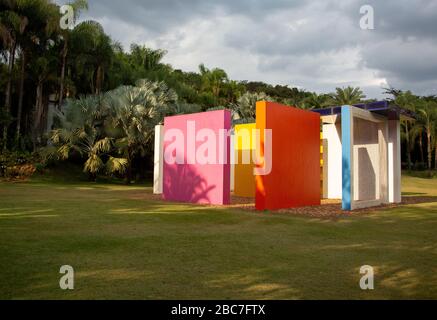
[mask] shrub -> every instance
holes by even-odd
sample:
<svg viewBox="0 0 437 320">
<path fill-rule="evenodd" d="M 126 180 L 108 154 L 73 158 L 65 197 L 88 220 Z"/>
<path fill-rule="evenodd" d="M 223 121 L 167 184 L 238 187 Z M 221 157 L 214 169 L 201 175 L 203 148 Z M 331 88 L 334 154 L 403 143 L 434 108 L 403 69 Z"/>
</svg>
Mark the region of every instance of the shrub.
<svg viewBox="0 0 437 320">
<path fill-rule="evenodd" d="M 9 180 L 21 179 L 25 179 L 30 177 L 34 174 L 36 170 L 36 166 L 40 161 L 39 157 L 36 153 L 22 152 L 3 152 L 0 156 L 0 176 Z"/>
</svg>

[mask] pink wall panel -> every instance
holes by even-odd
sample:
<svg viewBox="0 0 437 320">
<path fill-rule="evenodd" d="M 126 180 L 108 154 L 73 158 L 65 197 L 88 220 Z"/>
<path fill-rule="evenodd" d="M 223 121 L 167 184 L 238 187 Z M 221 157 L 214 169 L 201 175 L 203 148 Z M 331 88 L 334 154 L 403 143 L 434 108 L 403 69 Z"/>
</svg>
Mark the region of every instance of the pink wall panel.
<svg viewBox="0 0 437 320">
<path fill-rule="evenodd" d="M 230 203 L 230 138 L 228 134 L 224 134 L 224 130 L 229 131 L 231 127 L 231 113 L 227 110 L 214 111 L 185 115 L 166 117 L 164 123 L 164 144 L 163 199 L 172 201 L 221 205 Z M 165 158 L 178 159 L 178 163 L 167 162 Z M 214 148 L 205 148 L 207 140 Z M 203 160 L 199 161 L 198 155 L 206 157 L 207 161 Z M 183 137 L 176 137 L 178 131 L 182 133 Z"/>
</svg>

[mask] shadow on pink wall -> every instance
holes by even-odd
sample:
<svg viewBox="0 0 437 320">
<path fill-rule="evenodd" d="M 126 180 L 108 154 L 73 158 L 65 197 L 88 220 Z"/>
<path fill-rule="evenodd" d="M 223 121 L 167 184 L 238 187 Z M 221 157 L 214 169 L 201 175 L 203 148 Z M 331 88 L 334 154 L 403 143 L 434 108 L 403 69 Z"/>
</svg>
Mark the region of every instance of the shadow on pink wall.
<svg viewBox="0 0 437 320">
<path fill-rule="evenodd" d="M 221 205 L 230 203 L 230 140 L 229 131 L 231 127 L 231 114 L 229 110 L 216 110 L 207 112 L 167 117 L 164 120 L 164 153 L 163 176 L 163 198 L 166 200 L 182 202 Z M 202 157 L 209 156 L 204 160 Z"/>
<path fill-rule="evenodd" d="M 199 203 L 208 204 L 212 203 L 209 193 L 217 187 L 214 185 L 208 185 L 207 180 L 197 172 L 194 166 L 188 165 L 168 165 L 165 172 L 163 190 L 163 200 L 193 203 Z"/>
</svg>

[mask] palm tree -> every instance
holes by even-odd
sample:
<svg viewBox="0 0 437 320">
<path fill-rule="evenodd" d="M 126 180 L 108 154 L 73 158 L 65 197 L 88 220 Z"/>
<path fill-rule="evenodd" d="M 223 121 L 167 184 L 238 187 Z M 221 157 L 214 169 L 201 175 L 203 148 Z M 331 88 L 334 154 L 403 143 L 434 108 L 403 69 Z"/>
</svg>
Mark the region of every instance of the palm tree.
<svg viewBox="0 0 437 320">
<path fill-rule="evenodd" d="M 131 51 L 129 56 L 131 61 L 134 65 L 143 67 L 146 70 L 153 70 L 158 68 L 161 66 L 161 62 L 164 57 L 167 53 L 167 51 L 158 49 L 156 50 L 135 44 L 131 44 Z"/>
<path fill-rule="evenodd" d="M 211 70 L 206 68 L 203 64 L 199 65 L 199 70 L 201 75 L 202 81 L 202 90 L 209 91 L 218 99 L 222 88 L 223 84 L 228 81 L 228 77 L 226 73 L 223 69 L 215 68 Z"/>
<path fill-rule="evenodd" d="M 434 123 L 434 141 L 433 145 L 434 143 L 435 159 L 434 157 L 435 164 L 434 169 L 437 170 L 437 126 L 435 122 Z"/>
<path fill-rule="evenodd" d="M 53 146 L 46 149 L 46 158 L 50 158 L 54 157 L 61 160 L 67 160 L 74 152 L 86 157 L 86 161 L 84 165 L 84 172 L 87 172 L 92 180 L 95 180 L 97 174 L 103 170 L 110 174 L 117 173 L 124 173 L 127 165 L 127 160 L 119 157 L 114 157 L 110 154 L 114 152 L 114 139 L 105 135 L 103 130 L 105 122 L 109 114 L 102 100 L 103 96 L 90 96 L 88 97 L 83 97 L 77 100 L 68 100 L 66 106 L 65 115 L 59 112 L 58 115 L 61 121 L 62 128 L 56 129 L 52 131 L 50 139 L 53 144 Z"/>
<path fill-rule="evenodd" d="M 407 121 L 402 121 L 402 127 L 404 131 L 404 135 L 406 143 L 407 163 L 409 171 L 412 167 L 412 159 L 411 154 L 413 150 L 415 142 L 415 134 L 419 130 L 413 128 L 416 124 L 412 124 L 409 120 L 405 120 Z M 417 96 L 413 95 L 409 90 L 405 92 L 396 92 L 394 103 L 400 107 L 415 112 L 417 106 L 420 102 Z"/>
<path fill-rule="evenodd" d="M 33 134 L 32 134 L 34 146 L 34 149 L 37 144 L 41 142 L 41 135 L 45 130 L 47 110 L 44 100 L 44 90 L 46 82 L 51 81 L 57 81 L 56 72 L 57 66 L 56 51 L 54 47 L 51 47 L 49 51 L 41 51 L 39 56 L 31 65 L 31 71 L 34 77 L 36 84 L 36 92 L 33 117 Z"/>
<path fill-rule="evenodd" d="M 199 105 L 195 104 L 191 104 L 183 102 L 177 102 L 174 107 L 174 110 L 170 113 L 173 115 L 179 115 L 186 114 L 197 113 L 202 111 L 202 107 Z"/>
<path fill-rule="evenodd" d="M 7 150 L 8 128 L 10 121 L 10 116 L 12 92 L 13 72 L 15 61 L 17 46 L 17 39 L 19 34 L 24 32 L 24 30 L 28 22 L 27 18 L 20 16 L 17 12 L 17 1 L 5 1 L 1 3 L 0 20 L 0 37 L 8 53 L 7 55 L 8 59 L 7 83 L 5 92 L 4 113 L 4 117 L 6 117 L 3 130 L 3 149 Z"/>
<path fill-rule="evenodd" d="M 104 168 L 109 173 L 123 173 L 125 170 L 127 162 L 125 158 L 116 158 L 110 155 L 110 154 L 113 149 L 113 140 L 107 137 L 99 139 L 96 128 L 83 127 L 72 131 L 68 131 L 64 129 L 57 129 L 52 132 L 51 141 L 58 146 L 56 151 L 59 159 L 64 160 L 68 159 L 73 151 L 86 156 L 86 161 L 84 165 L 84 172 L 89 173 L 90 179 L 95 180 L 97 173 L 101 172 Z"/>
<path fill-rule="evenodd" d="M 320 109 L 326 107 L 330 105 L 332 100 L 331 99 L 330 95 L 324 94 L 318 94 L 314 92 L 315 93 L 309 93 L 307 97 L 304 99 L 302 104 L 300 105 L 305 109 Z"/>
<path fill-rule="evenodd" d="M 437 103 L 433 101 L 428 101 L 424 100 L 422 105 L 418 111 L 421 116 L 421 122 L 424 128 L 426 134 L 427 140 L 427 166 L 430 171 L 432 167 L 432 151 L 433 147 L 432 142 L 434 139 L 435 128 L 437 119 Z"/>
<path fill-rule="evenodd" d="M 226 102 L 229 103 L 234 103 L 238 100 L 237 99 L 241 97 L 245 90 L 245 89 L 244 85 L 237 81 L 231 80 L 224 84 L 224 91 L 226 95 Z"/>
<path fill-rule="evenodd" d="M 130 182 L 132 178 L 132 162 L 138 154 L 143 156 L 149 151 L 153 138 L 155 125 L 161 123 L 165 115 L 172 114 L 178 111 L 176 106 L 177 96 L 175 92 L 167 87 L 165 83 L 146 80 L 139 80 L 136 86 L 123 86 L 103 94 L 89 96 L 74 100 L 68 99 L 65 114 L 59 113 L 61 121 L 61 128 L 52 131 L 51 138 L 53 145 L 52 152 L 48 152 L 48 157 L 53 156 L 64 161 L 74 152 L 87 157 L 83 169 L 94 179 L 99 172 L 105 169 L 108 173 L 126 173 L 126 182 Z"/>
<path fill-rule="evenodd" d="M 16 52 L 19 52 L 21 65 L 20 70 L 19 93 L 19 98 L 17 114 L 17 137 L 19 136 L 23 103 L 25 70 L 28 58 L 28 51 L 32 48 L 37 58 L 32 63 L 37 75 L 37 83 L 35 113 L 36 117 L 34 122 L 38 125 L 41 114 L 43 89 L 43 85 L 47 78 L 48 72 L 47 67 L 49 64 L 48 52 L 53 48 L 56 37 L 55 31 L 59 23 L 59 13 L 57 5 L 48 0 L 11 0 L 2 2 L 2 6 L 8 5 L 6 9 L 0 13 L 0 33 L 3 39 L 8 43 L 9 53 L 9 73 L 5 105 L 6 113 L 9 114 L 11 107 L 11 84 L 13 75 L 12 70 L 14 65 Z M 5 124 L 3 133 L 5 142 L 4 147 L 6 149 L 7 134 L 8 124 Z"/>
<path fill-rule="evenodd" d="M 21 38 L 21 56 L 20 58 L 21 62 L 20 75 L 19 94 L 19 98 L 17 114 L 16 133 L 16 142 L 18 142 L 20 136 L 21 126 L 21 119 L 23 106 L 24 92 L 25 71 L 26 67 L 27 59 L 27 44 L 26 42 L 30 39 L 22 37 Z"/>
<path fill-rule="evenodd" d="M 106 71 L 109 67 L 112 61 L 113 56 L 112 41 L 110 37 L 104 33 L 102 26 L 97 21 L 85 21 L 76 26 L 70 36 L 70 40 L 75 51 L 75 62 L 78 70 L 80 70 L 86 77 L 90 84 L 91 92 L 95 94 L 100 94 L 102 90 Z"/>
<path fill-rule="evenodd" d="M 110 92 L 108 92 L 105 99 L 109 110 L 111 110 L 111 120 L 110 125 L 113 129 L 111 134 L 115 139 L 115 145 L 119 152 L 127 162 L 126 182 L 129 183 L 132 179 L 132 162 L 138 154 L 144 157 L 153 139 L 155 126 L 162 122 L 164 116 L 168 114 L 174 113 L 177 96 L 175 92 L 167 87 L 165 83 L 161 82 L 154 82 L 147 80 L 139 80 L 136 86 L 122 86 Z"/>
<path fill-rule="evenodd" d="M 20 49 L 20 64 L 19 97 L 17 113 L 16 130 L 16 143 L 18 143 L 21 132 L 21 122 L 23 106 L 24 92 L 24 83 L 26 76 L 26 70 L 28 62 L 32 57 L 32 53 L 40 54 L 36 48 L 41 45 L 41 40 L 48 39 L 54 35 L 58 28 L 57 19 L 57 7 L 48 1 L 21 0 L 18 4 L 17 11 L 23 22 L 22 28 L 18 36 L 18 42 Z"/>
<path fill-rule="evenodd" d="M 69 46 L 69 39 L 71 32 L 69 29 L 61 31 L 64 44 L 61 52 L 61 61 L 62 59 L 61 69 L 60 84 L 59 93 L 58 108 L 61 108 L 63 103 L 64 90 L 65 76 L 65 72 L 68 52 Z M 79 17 L 81 10 L 88 10 L 88 0 L 75 0 L 68 5 L 72 6 L 74 14 L 74 22 L 76 22 Z"/>
<path fill-rule="evenodd" d="M 333 104 L 340 105 L 351 105 L 360 103 L 364 99 L 367 97 L 364 95 L 362 90 L 358 87 L 351 87 L 349 86 L 345 88 L 336 88 L 336 92 L 332 94 L 331 95 L 332 100 Z"/>
<path fill-rule="evenodd" d="M 258 93 L 246 92 L 237 100 L 237 103 L 231 104 L 230 107 L 233 112 L 233 118 L 236 123 L 247 123 L 254 122 L 256 118 L 256 103 L 259 101 L 274 101 L 271 97 L 262 92 Z"/>
<path fill-rule="evenodd" d="M 412 145 L 415 146 L 417 140 L 419 147 L 419 151 L 420 163 L 425 163 L 424 156 L 423 142 L 424 128 L 420 121 L 416 121 L 410 125 L 410 138 L 412 142 Z"/>
</svg>

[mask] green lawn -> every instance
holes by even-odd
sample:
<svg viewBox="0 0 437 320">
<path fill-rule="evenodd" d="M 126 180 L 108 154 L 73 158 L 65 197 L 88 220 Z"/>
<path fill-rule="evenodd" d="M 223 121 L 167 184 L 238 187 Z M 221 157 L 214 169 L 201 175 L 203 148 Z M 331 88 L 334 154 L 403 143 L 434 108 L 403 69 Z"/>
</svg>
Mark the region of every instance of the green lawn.
<svg viewBox="0 0 437 320">
<path fill-rule="evenodd" d="M 5 299 L 291 299 L 348 299 L 437 298 L 437 180 L 407 177 L 403 180 L 405 195 L 420 196 L 423 203 L 385 210 L 365 215 L 335 219 L 318 219 L 278 214 L 257 213 L 232 209 L 221 209 L 175 204 L 147 200 L 144 196 L 151 188 L 110 184 L 66 183 L 38 179 L 24 183 L 0 183 L 0 298 Z M 375 291 L 362 291 L 359 287 L 359 268 L 363 265 L 373 265 L 376 271 Z M 75 270 L 75 291 L 62 291 L 59 287 L 59 267 L 70 264 Z"/>
</svg>

